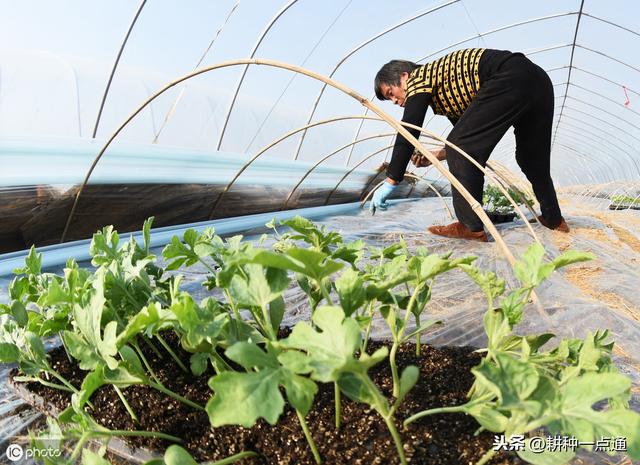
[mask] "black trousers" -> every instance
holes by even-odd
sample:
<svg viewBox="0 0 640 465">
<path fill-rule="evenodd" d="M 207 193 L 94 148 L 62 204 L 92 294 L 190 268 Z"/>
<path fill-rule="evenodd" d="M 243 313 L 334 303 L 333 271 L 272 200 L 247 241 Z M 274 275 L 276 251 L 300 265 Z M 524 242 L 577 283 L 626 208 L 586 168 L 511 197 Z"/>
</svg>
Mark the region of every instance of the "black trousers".
<svg viewBox="0 0 640 465">
<path fill-rule="evenodd" d="M 552 228 L 561 222 L 561 214 L 550 172 L 550 157 L 552 125 L 554 106 L 554 93 L 551 81 L 545 71 L 521 54 L 514 54 L 482 80 L 479 92 L 452 129 L 447 140 L 461 148 L 484 167 L 492 151 L 508 129 L 513 125 L 516 142 L 516 161 L 531 184 L 545 220 Z M 481 205 L 485 177 L 483 173 L 455 150 L 447 146 L 446 151 L 449 170 Z M 453 187 L 452 192 L 454 209 L 458 220 L 473 231 L 483 230 L 482 222 L 459 192 Z"/>
</svg>

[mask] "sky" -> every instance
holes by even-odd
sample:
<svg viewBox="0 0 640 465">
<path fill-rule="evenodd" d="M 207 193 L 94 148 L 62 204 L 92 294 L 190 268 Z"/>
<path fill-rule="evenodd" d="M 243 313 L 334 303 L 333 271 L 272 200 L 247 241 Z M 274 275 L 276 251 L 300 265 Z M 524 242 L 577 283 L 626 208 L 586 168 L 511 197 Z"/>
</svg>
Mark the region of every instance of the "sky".
<svg viewBox="0 0 640 465">
<path fill-rule="evenodd" d="M 254 56 L 298 65 L 333 78 L 367 98 L 372 98 L 372 79 L 379 67 L 390 59 L 434 59 L 453 49 L 479 46 L 532 53 L 530 58 L 547 70 L 554 83 L 557 101 L 553 169 L 562 183 L 605 181 L 611 179 L 638 179 L 640 160 L 640 65 L 640 7 L 638 2 L 585 0 L 576 40 L 577 47 L 572 47 L 581 0 L 548 1 L 466 0 L 455 1 L 299 0 L 291 3 L 262 41 Z M 130 0 L 0 0 L 0 151 L 4 140 L 32 141 L 46 139 L 60 145 L 70 140 L 90 140 L 108 77 L 124 37 L 141 2 Z M 266 25 L 291 1 L 259 0 L 191 0 L 187 2 L 150 0 L 145 3 L 122 54 L 98 127 L 97 139 L 107 139 L 143 101 L 171 81 L 192 71 L 202 58 L 201 67 L 249 56 Z M 214 71 L 175 87 L 158 98 L 117 137 L 120 143 L 151 144 L 158 132 L 157 145 L 215 151 L 243 66 L 235 66 Z M 248 70 L 224 134 L 222 150 L 252 154 L 282 135 L 306 124 L 322 83 L 284 70 L 254 65 Z M 346 121 L 308 131 L 298 157 L 310 162 L 353 140 L 359 123 Z M 359 103 L 340 92 L 329 88 L 322 96 L 313 120 L 364 113 Z M 352 164 L 374 151 L 392 144 L 392 135 L 359 143 L 349 158 Z M 492 157 L 514 169 L 512 135 L 508 133 Z M 354 53 L 334 72 L 335 66 L 359 45 L 398 23 L 430 10 L 435 10 L 386 34 Z M 286 159 L 294 158 L 300 138 L 294 137 L 278 145 L 270 156 Z M 446 135 L 451 126 L 445 118 L 435 117 L 426 126 L 433 134 Z M 391 132 L 386 124 L 365 122 L 359 137 Z M 384 111 L 400 119 L 402 111 L 386 102 L 377 102 Z M 507 25 L 553 15 L 557 16 L 496 32 Z M 384 160 L 385 151 L 362 166 L 374 166 Z M 343 165 L 348 153 L 342 153 L 331 162 Z M 567 84 L 572 51 L 574 68 Z M 601 20 L 612 22 L 635 32 L 626 31 Z"/>
</svg>

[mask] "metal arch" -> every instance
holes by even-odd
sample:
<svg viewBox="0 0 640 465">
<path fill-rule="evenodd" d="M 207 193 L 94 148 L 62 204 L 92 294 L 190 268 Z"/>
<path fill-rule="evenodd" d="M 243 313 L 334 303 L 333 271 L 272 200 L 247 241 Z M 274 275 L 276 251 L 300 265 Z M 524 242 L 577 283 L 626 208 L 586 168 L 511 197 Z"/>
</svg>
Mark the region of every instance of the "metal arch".
<svg viewBox="0 0 640 465">
<path fill-rule="evenodd" d="M 585 101 L 581 99 L 569 95 L 567 98 L 583 104 L 593 108 L 597 109 L 599 113 L 603 113 L 612 117 L 627 124 L 635 129 L 638 129 L 638 126 L 628 121 L 624 118 L 601 108 L 591 103 Z"/>
<path fill-rule="evenodd" d="M 590 114 L 572 107 L 565 107 L 571 110 L 588 116 L 593 119 L 603 123 L 614 128 L 628 136 L 632 139 L 637 140 L 635 141 L 640 142 L 640 140 L 627 131 L 620 128 L 616 126 L 605 120 L 596 117 Z M 634 148 L 625 142 L 623 142 L 631 148 Z M 622 142 L 622 139 L 617 138 Z"/>
<path fill-rule="evenodd" d="M 606 143 L 627 154 L 631 156 L 631 153 L 626 151 L 624 149 L 608 140 L 604 137 L 600 136 L 593 132 L 590 132 L 584 128 L 563 121 L 563 124 L 575 132 L 580 132 L 580 137 L 584 137 L 591 140 L 595 142 L 597 138 L 597 143 Z M 585 122 L 574 117 L 574 120 L 585 123 Z M 587 135 L 590 136 L 592 137 L 587 137 Z M 566 131 L 567 129 L 563 129 Z"/>
<path fill-rule="evenodd" d="M 610 170 L 611 168 L 611 167 L 607 165 L 604 165 L 608 167 L 606 168 Z M 600 162 L 603 160 L 599 160 L 599 159 L 596 161 Z M 566 122 L 563 122 L 563 124 L 566 124 Z M 588 166 L 587 169 L 590 169 Z M 589 160 L 591 160 L 590 158 Z M 605 170 L 606 172 L 606 169 Z"/>
<path fill-rule="evenodd" d="M 629 111 L 639 116 L 640 116 L 640 112 L 638 112 L 600 93 L 579 85 L 572 83 L 570 85 L 577 88 L 598 96 L 616 105 L 625 109 L 625 111 Z M 618 116 L 612 113 L 602 110 L 601 111 L 617 118 L 632 125 L 635 129 L 639 128 L 625 119 Z M 572 99 L 580 101 L 574 97 L 569 96 L 568 98 L 572 98 Z M 595 107 L 594 105 L 590 104 L 591 106 Z"/>
<path fill-rule="evenodd" d="M 558 146 L 560 147 L 560 149 L 566 152 L 571 156 L 577 157 L 581 159 L 587 160 L 591 162 L 591 159 L 587 158 L 585 155 L 578 151 L 577 151 L 571 147 L 562 144 Z M 587 169 L 587 174 L 592 177 L 591 178 L 594 183 L 598 181 L 591 171 Z"/>
<path fill-rule="evenodd" d="M 612 161 L 612 164 L 605 163 L 603 159 L 599 158 L 595 158 L 604 163 L 609 168 L 611 172 L 615 175 L 616 171 L 613 167 L 615 165 L 619 168 L 619 172 L 617 175 L 618 177 L 623 178 L 626 171 L 625 166 L 620 160 L 615 157 L 609 155 L 600 148 L 598 148 L 593 150 L 594 154 L 598 153 Z M 576 149 L 581 148 L 585 149 L 585 153 L 587 153 L 588 145 L 585 145 L 585 142 L 578 137 L 569 133 L 564 133 L 559 137 L 564 137 L 564 140 L 568 143 L 572 144 Z"/>
<path fill-rule="evenodd" d="M 226 26 L 234 12 L 240 4 L 240 0 L 236 0 L 233 6 L 227 15 L 226 18 L 212 39 L 196 64 L 193 68 L 194 71 L 200 66 L 206 56 L 209 52 L 225 26 Z M 156 144 L 160 136 L 166 125 L 171 118 L 183 96 L 186 90 L 186 87 L 182 87 L 179 94 L 174 101 L 165 115 L 164 119 L 158 131 L 154 131 L 154 137 L 151 143 Z"/>
<path fill-rule="evenodd" d="M 619 162 L 615 163 L 611 163 L 600 157 L 602 150 L 589 152 L 590 148 L 583 143 L 580 143 L 574 136 L 570 136 L 565 134 L 563 138 L 559 137 L 557 142 L 565 144 L 564 146 L 570 146 L 579 152 L 585 154 L 585 159 L 589 161 L 594 167 L 599 164 L 604 168 L 600 173 L 610 173 L 609 178 L 610 180 L 625 179 L 624 172 L 624 165 L 621 167 Z"/>
<path fill-rule="evenodd" d="M 212 219 L 218 204 L 226 192 L 228 192 L 238 178 L 255 160 L 268 150 L 290 137 L 304 130 L 317 126 L 338 121 L 354 119 L 361 119 L 363 118 L 372 120 L 383 121 L 379 118 L 371 117 L 349 116 L 342 117 L 337 117 L 319 121 L 314 123 L 308 124 L 302 127 L 289 132 L 264 147 L 260 150 L 248 161 L 244 164 L 234 177 L 225 187 L 220 193 L 214 202 L 208 217 L 209 221 Z M 387 134 L 388 136 L 393 134 Z"/>
<path fill-rule="evenodd" d="M 607 78 L 591 71 L 586 70 L 575 65 L 573 67 L 574 69 L 598 78 L 605 81 L 618 86 L 620 87 L 624 87 L 629 91 L 635 94 L 636 95 L 640 96 L 640 92 L 637 91 L 622 84 Z"/>
<path fill-rule="evenodd" d="M 527 56 L 554 50 L 565 48 L 572 46 L 572 44 L 568 43 L 570 44 L 558 45 L 557 45 L 540 49 L 535 49 L 531 51 L 526 52 L 522 52 Z"/>
<path fill-rule="evenodd" d="M 592 52 L 605 57 L 609 59 L 625 66 L 635 71 L 640 73 L 640 69 L 633 66 L 629 64 L 622 60 L 613 57 L 600 51 L 596 50 L 577 44 L 576 43 L 576 47 Z"/>
<path fill-rule="evenodd" d="M 577 136 L 585 139 L 590 140 L 597 144 L 601 144 L 604 142 L 614 147 L 618 150 L 624 153 L 631 159 L 635 166 L 639 177 L 640 177 L 640 169 L 637 164 L 635 158 L 633 158 L 632 154 L 623 149 L 615 144 L 602 138 L 573 125 L 569 125 L 569 129 L 563 126 L 563 132 L 573 133 Z M 566 122 L 562 123 L 566 126 L 567 124 Z"/>
<path fill-rule="evenodd" d="M 63 242 L 76 209 L 82 192 L 97 164 L 109 146 L 121 131 L 149 104 L 156 98 L 171 88 L 186 80 L 207 72 L 221 68 L 246 64 L 255 64 L 275 67 L 296 72 L 329 84 L 369 108 L 381 118 L 385 120 L 392 128 L 404 137 L 442 173 L 466 200 L 492 236 L 512 268 L 516 263 L 515 257 L 494 225 L 490 220 L 480 205 L 471 195 L 458 179 L 446 170 L 440 161 L 429 152 L 423 148 L 416 138 L 411 135 L 398 121 L 392 118 L 385 112 L 351 89 L 336 81 L 298 66 L 288 64 L 273 60 L 257 59 L 253 58 L 228 61 L 213 65 L 188 74 L 168 84 L 146 100 L 123 122 L 107 141 L 93 161 L 81 186 L 77 193 L 64 229 L 61 240 Z M 433 138 L 437 139 L 461 153 L 466 154 L 463 150 L 447 141 L 433 134 L 428 134 Z M 539 304 L 537 297 L 533 294 L 534 302 L 538 303 L 539 315 L 544 318 L 549 318 Z"/>
<path fill-rule="evenodd" d="M 216 150 L 220 150 L 223 139 L 229 119 L 237 98 L 241 86 L 243 82 L 249 67 L 248 63 L 242 71 L 241 76 L 237 84 L 231 101 L 226 114 L 221 132 L 216 146 Z M 290 0 L 271 20 L 267 25 L 259 37 L 252 50 L 249 58 L 253 58 L 264 38 L 274 24 L 289 8 L 299 0 Z"/>
<path fill-rule="evenodd" d="M 564 115 L 568 118 L 582 123 L 614 139 L 628 147 L 632 150 L 637 150 L 633 146 L 618 137 L 610 132 L 604 130 L 600 127 L 588 123 L 584 120 L 573 116 Z M 566 107 L 574 111 L 576 111 L 587 116 L 591 116 L 590 114 L 577 110 L 572 107 Z M 594 119 L 598 120 L 598 118 L 592 117 Z"/>
<path fill-rule="evenodd" d="M 584 4 L 584 0 L 581 0 L 579 11 L 573 38 L 572 42 L 571 53 L 569 63 L 569 68 L 564 96 L 560 111 L 560 115 L 558 121 L 556 122 L 556 126 L 552 140 L 551 147 L 552 151 L 555 141 L 559 124 L 562 118 L 563 113 L 567 95 L 572 72 L 572 67 L 576 45 L 577 36 L 579 29 L 580 22 L 582 15 Z"/>
<path fill-rule="evenodd" d="M 96 120 L 93 131 L 92 136 L 95 139 L 101 117 L 111 84 L 115 74 L 118 64 L 131 32 L 147 0 L 142 0 L 125 36 L 120 48 L 115 61 L 102 98 Z"/>
<path fill-rule="evenodd" d="M 506 30 L 516 27 L 532 23 L 565 16 L 577 15 L 580 12 L 567 12 L 565 13 L 561 13 L 534 18 L 514 23 L 508 25 L 493 29 L 483 33 L 475 35 L 449 45 L 434 52 L 418 60 L 418 62 L 425 60 L 446 50 L 472 40 Z"/>
<path fill-rule="evenodd" d="M 629 28 L 627 28 L 618 24 L 590 14 L 585 12 L 583 15 L 602 22 L 615 27 L 640 37 L 640 33 L 637 32 Z"/>
<path fill-rule="evenodd" d="M 450 0 L 450 1 L 432 8 L 402 21 L 382 31 L 358 45 L 340 60 L 328 76 L 331 79 L 338 69 L 348 58 L 367 45 L 390 32 L 415 20 L 460 1 L 461 0 Z M 310 122 L 314 115 L 320 100 L 327 86 L 325 83 L 321 88 L 321 89 L 312 107 L 307 123 Z M 302 134 L 302 135 L 294 156 L 294 160 L 297 160 L 306 134 L 306 132 Z"/>
<path fill-rule="evenodd" d="M 557 145 L 570 151 L 570 152 L 574 152 L 579 155 L 583 158 L 592 162 L 594 161 L 593 159 L 589 157 L 585 154 L 579 151 L 573 147 L 562 143 L 558 143 Z M 614 179 L 609 175 L 607 178 L 608 181 L 613 181 Z M 603 171 L 603 175 L 605 173 L 609 173 L 610 170 L 611 172 L 610 166 L 608 171 Z"/>
</svg>

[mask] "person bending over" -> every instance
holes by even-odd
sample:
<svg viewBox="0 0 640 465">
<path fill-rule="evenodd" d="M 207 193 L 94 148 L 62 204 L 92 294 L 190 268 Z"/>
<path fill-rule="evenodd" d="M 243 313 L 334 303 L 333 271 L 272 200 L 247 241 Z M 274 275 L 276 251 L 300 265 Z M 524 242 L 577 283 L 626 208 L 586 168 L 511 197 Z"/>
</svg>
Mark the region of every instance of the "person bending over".
<svg viewBox="0 0 640 465">
<path fill-rule="evenodd" d="M 492 151 L 508 129 L 513 125 L 516 142 L 516 161 L 530 182 L 541 209 L 540 223 L 551 229 L 569 233 L 569 228 L 562 216 L 550 172 L 550 156 L 554 98 L 553 86 L 546 72 L 522 54 L 490 49 L 473 48 L 453 52 L 439 59 L 421 66 L 410 61 L 393 60 L 383 66 L 376 75 L 374 84 L 376 96 L 381 100 L 389 100 L 405 109 L 402 121 L 421 127 L 428 107 L 431 106 L 435 114 L 446 116 L 454 126 L 446 140 L 462 149 L 484 167 Z M 426 166 L 431 163 L 414 151 L 414 147 L 398 133 L 385 181 L 372 198 L 372 208 L 386 209 L 386 200 L 403 178 L 410 159 L 418 166 Z M 428 228 L 431 233 L 448 237 L 487 241 L 482 222 L 465 199 L 456 189 L 452 188 L 453 205 L 458 221 L 446 226 L 433 226 Z M 440 160 L 447 160 L 450 171 L 478 202 L 482 203 L 484 175 L 480 170 L 455 150 L 447 146 L 433 154 Z M 414 137 L 419 138 L 419 130 L 407 129 Z"/>
</svg>

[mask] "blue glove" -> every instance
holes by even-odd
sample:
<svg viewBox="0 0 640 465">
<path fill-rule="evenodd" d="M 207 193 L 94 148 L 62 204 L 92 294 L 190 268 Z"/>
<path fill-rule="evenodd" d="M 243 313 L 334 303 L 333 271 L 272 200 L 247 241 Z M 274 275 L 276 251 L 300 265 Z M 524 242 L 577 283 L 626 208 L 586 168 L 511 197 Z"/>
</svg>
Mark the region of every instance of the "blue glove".
<svg viewBox="0 0 640 465">
<path fill-rule="evenodd" d="M 370 206 L 370 210 L 372 214 L 375 214 L 376 209 L 385 210 L 387 209 L 388 205 L 386 201 L 387 199 L 396 188 L 397 186 L 385 181 L 375 192 L 372 198 Z"/>
</svg>

